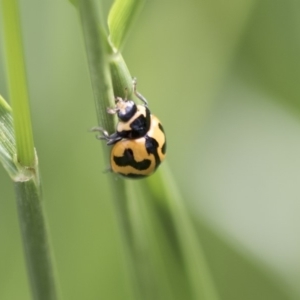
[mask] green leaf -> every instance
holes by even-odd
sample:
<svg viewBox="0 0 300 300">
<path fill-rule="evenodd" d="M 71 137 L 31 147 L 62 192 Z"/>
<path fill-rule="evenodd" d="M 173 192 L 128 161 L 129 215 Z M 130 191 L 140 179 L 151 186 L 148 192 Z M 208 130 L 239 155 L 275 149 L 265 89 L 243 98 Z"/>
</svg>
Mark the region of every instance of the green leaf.
<svg viewBox="0 0 300 300">
<path fill-rule="evenodd" d="M 124 43 L 130 28 L 136 16 L 142 7 L 145 2 L 144 0 L 116 0 L 113 5 L 109 13 L 108 20 L 108 24 L 110 32 L 110 39 L 114 47 L 118 49 L 122 47 Z"/>
<path fill-rule="evenodd" d="M 0 97 L 0 159 L 4 167 L 8 172 L 14 182 L 20 224 L 29 280 L 31 287 L 33 299 L 58 300 L 54 271 L 52 263 L 51 249 L 48 235 L 46 222 L 43 212 L 41 197 L 41 189 L 38 168 L 38 162 L 34 147 L 28 97 L 28 92 L 25 71 L 25 65 L 22 46 L 20 23 L 17 0 L 2 0 L 1 10 L 4 28 L 4 44 L 6 52 L 7 69 L 10 98 L 12 105 L 12 110 L 2 97 Z"/>
<path fill-rule="evenodd" d="M 0 161 L 6 170 L 13 181 L 18 182 L 18 181 L 23 182 L 28 180 L 32 178 L 38 183 L 39 179 L 36 173 L 37 166 L 34 166 L 34 168 L 29 168 L 20 164 L 17 160 L 17 151 L 14 130 L 13 122 L 12 111 L 9 105 L 0 95 Z"/>
<path fill-rule="evenodd" d="M 187 280 L 190 291 L 191 299 L 206 299 L 215 300 L 219 299 L 217 290 L 198 235 L 197 234 L 195 226 L 191 220 L 191 217 L 170 172 L 166 162 L 155 175 L 150 177 L 143 183 L 144 187 L 144 193 L 150 196 L 152 204 L 156 211 L 166 219 L 168 224 L 167 228 L 171 228 L 174 233 L 174 238 L 176 241 L 173 245 L 172 251 L 176 253 L 175 244 L 178 248 L 178 264 L 182 258 L 182 272 L 185 272 L 185 280 Z M 162 227 L 161 230 L 167 230 Z M 166 232 L 166 237 L 169 235 Z"/>
<path fill-rule="evenodd" d="M 13 124 L 13 120 L 10 107 L 6 101 L 0 96 L 0 160 L 2 164 L 12 179 L 17 176 L 18 170 L 14 161 L 14 159 L 16 156 L 16 146 L 14 134 Z"/>
<path fill-rule="evenodd" d="M 9 91 L 14 120 L 14 128 L 17 152 L 17 159 L 20 164 L 27 167 L 35 167 L 35 155 L 33 139 L 29 105 L 27 84 L 24 59 L 19 16 L 18 5 L 16 0 L 8 1 L 2 0 L 2 12 L 4 31 L 4 45 L 6 57 L 8 78 Z"/>
</svg>

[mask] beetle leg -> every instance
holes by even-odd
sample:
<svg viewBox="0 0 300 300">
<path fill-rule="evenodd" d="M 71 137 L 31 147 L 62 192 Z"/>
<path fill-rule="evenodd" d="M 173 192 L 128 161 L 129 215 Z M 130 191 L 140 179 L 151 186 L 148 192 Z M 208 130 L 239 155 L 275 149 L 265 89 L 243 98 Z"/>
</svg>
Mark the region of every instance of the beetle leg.
<svg viewBox="0 0 300 300">
<path fill-rule="evenodd" d="M 113 172 L 111 166 L 107 166 L 103 171 L 103 173 L 106 173 Z"/>
<path fill-rule="evenodd" d="M 116 104 L 116 106 L 111 108 L 112 107 L 108 107 L 107 109 L 107 113 L 112 114 L 116 114 L 119 110 L 118 106 Z M 115 98 L 115 103 L 117 104 L 119 101 L 124 100 L 122 98 L 118 97 Z"/>
<path fill-rule="evenodd" d="M 133 89 L 134 93 L 136 96 L 138 98 L 143 102 L 145 106 L 148 106 L 148 102 L 147 102 L 146 98 L 137 91 L 137 79 L 135 78 L 133 78 Z"/>
<path fill-rule="evenodd" d="M 109 108 L 108 106 L 107 111 L 107 113 L 112 114 L 116 114 L 119 110 L 119 109 L 115 107 L 116 108 Z"/>
<path fill-rule="evenodd" d="M 117 142 L 123 138 L 116 132 L 110 135 L 109 134 L 108 132 L 101 127 L 94 127 L 89 131 L 95 132 L 99 132 L 103 134 L 95 137 L 100 140 L 105 140 L 107 143 L 107 145 L 112 145 L 116 143 Z"/>
<path fill-rule="evenodd" d="M 95 132 L 100 132 L 103 134 L 101 135 L 96 136 L 97 140 L 98 139 L 109 141 L 109 136 L 108 132 L 101 127 L 94 127 L 90 129 L 90 131 Z"/>
</svg>

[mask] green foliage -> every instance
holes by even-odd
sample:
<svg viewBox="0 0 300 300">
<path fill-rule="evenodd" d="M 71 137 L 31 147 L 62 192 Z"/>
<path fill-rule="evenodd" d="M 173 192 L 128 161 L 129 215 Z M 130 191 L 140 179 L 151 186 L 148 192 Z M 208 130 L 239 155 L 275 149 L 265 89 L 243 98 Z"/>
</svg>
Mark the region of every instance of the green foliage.
<svg viewBox="0 0 300 300">
<path fill-rule="evenodd" d="M 126 38 L 136 16 L 141 9 L 144 4 L 145 0 L 115 0 L 109 14 L 108 19 L 108 23 L 110 34 L 110 39 L 113 45 L 117 49 L 121 49 L 123 46 Z"/>
<path fill-rule="evenodd" d="M 2 1 L 4 31 L 5 35 L 6 60 L 9 80 L 10 96 L 13 109 L 14 119 L 14 130 L 16 138 L 17 156 L 20 163 L 25 166 L 32 167 L 35 165 L 35 157 L 32 132 L 31 127 L 31 120 L 29 111 L 27 86 L 25 72 L 25 67 L 19 20 L 17 1 Z"/>
<path fill-rule="evenodd" d="M 286 1 L 284 5 L 279 1 L 201 1 L 187 2 L 176 0 L 172 2 L 148 1 L 134 26 L 130 25 L 142 6 L 129 1 L 115 1 L 109 15 L 109 33 L 104 30 L 106 8 L 111 5 L 110 1 L 79 1 L 75 2 L 82 28 L 80 32 L 74 8 L 67 1 L 31 3 L 21 6 L 27 69 L 30 81 L 32 121 L 42 174 L 46 208 L 54 243 L 61 284 L 66 299 L 189 299 L 274 300 L 299 299 L 298 275 L 299 271 L 298 200 L 299 106 L 299 88 L 297 84 L 299 11 L 292 0 Z M 131 75 L 138 77 L 138 89 L 147 98 L 151 111 L 162 121 L 167 134 L 168 147 L 167 160 L 152 177 L 142 181 L 127 181 L 112 174 L 101 174 L 108 165 L 108 147 L 86 132 L 98 124 L 113 132 L 116 120 L 106 113 L 106 107 L 114 105 L 114 96 L 124 97 L 127 86 L 131 98 Z M 1 287 L 0 299 L 30 299 L 23 263 L 14 207 L 7 174 L 0 169 L 0 211 L 6 212 L 0 219 L 0 258 L 3 262 L 0 272 Z M 13 161 L 14 142 L 12 137 L 8 144 L 0 143 L 0 156 L 10 173 L 18 169 Z M 0 136 L 10 136 L 12 117 L 7 104 L 0 99 Z M 0 92 L 6 97 L 3 76 L 0 63 Z M 110 34 L 113 48 L 106 38 Z"/>
<path fill-rule="evenodd" d="M 7 171 L 14 183 L 21 231 L 22 236 L 28 275 L 33 299 L 43 299 L 54 300 L 58 299 L 52 263 L 51 253 L 45 219 L 41 202 L 41 193 L 40 180 L 36 154 L 34 148 L 32 131 L 25 71 L 25 66 L 21 36 L 21 30 L 18 11 L 18 4 L 16 0 L 1 2 L 4 33 L 4 42 L 6 53 L 7 68 L 10 97 L 12 105 L 12 110 L 2 97 L 0 97 L 0 160 L 4 167 Z"/>
<path fill-rule="evenodd" d="M 0 95 L 0 160 L 2 164 L 10 176 L 13 178 L 16 176 L 18 171 L 15 163 L 14 158 L 16 155 L 16 148 L 14 135 L 12 115 L 11 114 L 11 108 L 4 99 Z"/>
</svg>

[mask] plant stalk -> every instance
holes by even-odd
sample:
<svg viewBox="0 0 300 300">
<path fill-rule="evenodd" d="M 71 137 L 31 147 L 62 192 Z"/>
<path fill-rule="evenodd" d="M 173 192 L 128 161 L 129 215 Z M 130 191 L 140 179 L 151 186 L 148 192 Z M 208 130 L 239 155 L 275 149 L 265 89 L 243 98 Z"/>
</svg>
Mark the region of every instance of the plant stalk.
<svg viewBox="0 0 300 300">
<path fill-rule="evenodd" d="M 17 0 L 2 0 L 2 14 L 4 30 L 4 40 L 7 68 L 10 97 L 14 122 L 14 128 L 17 152 L 17 161 L 23 166 L 34 167 L 35 163 L 35 159 L 34 146 L 28 98 L 28 93 L 26 75 L 22 41 L 21 34 L 19 13 Z"/>
<path fill-rule="evenodd" d="M 51 248 L 49 243 L 45 218 L 41 201 L 40 193 L 33 179 L 25 182 L 15 182 L 14 184 L 17 201 L 18 212 L 26 260 L 27 260 L 27 269 L 31 286 L 32 294 L 32 298 L 38 300 L 54 300 L 58 299 L 55 280 L 55 275 L 52 264 Z"/>
<path fill-rule="evenodd" d="M 13 124 L 7 115 L 5 126 L 1 131 L 6 135 L 7 142 L 3 139 L 3 148 L 10 157 L 15 166 L 15 174 L 9 174 L 14 182 L 20 226 L 28 274 L 32 292 L 32 298 L 36 300 L 54 300 L 58 299 L 52 260 L 51 250 L 43 208 L 41 200 L 41 189 L 38 168 L 38 162 L 34 147 L 29 105 L 27 84 L 19 15 L 17 0 L 2 0 L 2 17 L 4 29 L 4 45 L 6 55 L 8 79 L 10 98 L 12 108 Z"/>
</svg>

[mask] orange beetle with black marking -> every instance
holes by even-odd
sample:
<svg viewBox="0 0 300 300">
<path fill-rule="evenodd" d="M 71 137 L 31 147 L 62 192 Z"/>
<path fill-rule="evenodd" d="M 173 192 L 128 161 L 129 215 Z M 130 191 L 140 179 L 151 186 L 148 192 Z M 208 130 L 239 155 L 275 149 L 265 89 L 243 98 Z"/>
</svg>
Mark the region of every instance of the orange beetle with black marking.
<svg viewBox="0 0 300 300">
<path fill-rule="evenodd" d="M 110 159 L 111 171 L 128 178 L 142 178 L 151 175 L 158 167 L 165 157 L 166 153 L 166 139 L 163 127 L 157 117 L 151 114 L 147 101 L 136 89 L 137 82 L 134 78 L 133 85 L 134 93 L 145 105 L 136 105 L 133 100 L 128 100 L 116 97 L 116 107 L 107 109 L 109 114 L 117 114 L 119 120 L 116 132 L 110 135 L 102 128 L 97 127 L 92 130 L 104 133 L 97 138 L 105 140 L 108 145 L 113 145 L 111 151 Z"/>
</svg>

